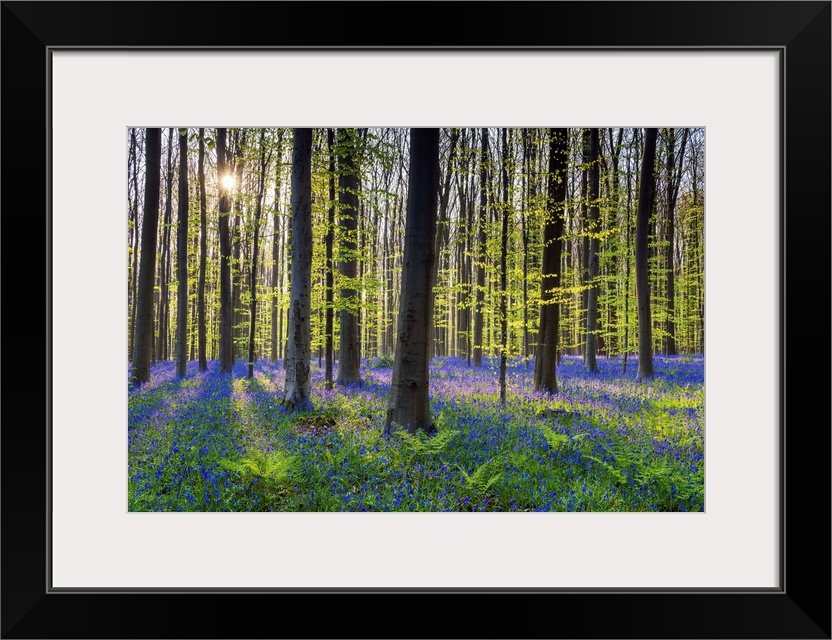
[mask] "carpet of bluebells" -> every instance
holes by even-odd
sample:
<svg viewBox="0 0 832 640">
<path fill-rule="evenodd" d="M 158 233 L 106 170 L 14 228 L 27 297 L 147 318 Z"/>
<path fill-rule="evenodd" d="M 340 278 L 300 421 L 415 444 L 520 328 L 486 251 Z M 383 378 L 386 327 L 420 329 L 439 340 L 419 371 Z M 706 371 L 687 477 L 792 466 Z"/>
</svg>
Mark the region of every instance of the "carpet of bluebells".
<svg viewBox="0 0 832 640">
<path fill-rule="evenodd" d="M 462 358 L 433 359 L 430 383 L 431 405 L 438 435 L 381 435 L 392 373 L 389 362 L 376 359 L 362 363 L 363 385 L 325 390 L 322 370 L 313 359 L 312 410 L 293 413 L 280 404 L 285 374 L 281 363 L 257 362 L 254 379 L 245 379 L 245 362 L 237 361 L 232 374 L 220 374 L 215 360 L 203 374 L 192 361 L 184 378 L 175 378 L 175 362 L 162 362 L 152 367 L 152 380 L 136 389 L 129 382 L 128 451 L 129 511 L 704 511 L 704 366 L 702 356 L 655 357 L 655 380 L 643 384 L 635 380 L 636 362 L 631 358 L 624 376 L 620 359 L 598 359 L 599 372 L 589 375 L 578 357 L 565 357 L 557 369 L 559 394 L 552 396 L 532 392 L 533 363 L 510 362 L 507 374 L 508 395 L 505 408 L 499 406 L 498 360 L 474 370 Z"/>
</svg>

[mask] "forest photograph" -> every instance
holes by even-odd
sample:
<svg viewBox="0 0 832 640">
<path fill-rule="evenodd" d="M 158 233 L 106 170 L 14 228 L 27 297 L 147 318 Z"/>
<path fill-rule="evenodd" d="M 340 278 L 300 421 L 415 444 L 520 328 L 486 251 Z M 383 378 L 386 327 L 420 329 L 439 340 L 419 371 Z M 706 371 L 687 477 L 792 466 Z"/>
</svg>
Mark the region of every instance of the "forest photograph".
<svg viewBox="0 0 832 640">
<path fill-rule="evenodd" d="M 134 127 L 126 130 L 127 282 L 128 511 L 133 512 L 540 512 L 704 512 L 705 129 L 700 127 L 609 127 L 573 128 L 304 128 Z"/>
</svg>

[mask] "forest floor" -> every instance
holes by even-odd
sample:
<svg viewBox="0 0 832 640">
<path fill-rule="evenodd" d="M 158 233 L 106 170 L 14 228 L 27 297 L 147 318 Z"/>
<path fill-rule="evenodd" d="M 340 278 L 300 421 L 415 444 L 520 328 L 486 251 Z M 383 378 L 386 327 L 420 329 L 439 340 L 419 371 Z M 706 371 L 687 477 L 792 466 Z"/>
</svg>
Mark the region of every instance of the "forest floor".
<svg viewBox="0 0 832 640">
<path fill-rule="evenodd" d="M 647 384 L 635 381 L 636 359 L 629 360 L 626 376 L 619 358 L 598 358 L 599 372 L 587 374 L 579 357 L 564 357 L 557 371 L 559 393 L 552 397 L 532 392 L 533 362 L 511 361 L 507 374 L 508 397 L 505 409 L 499 406 L 498 359 L 476 370 L 459 358 L 434 358 L 430 373 L 431 408 L 439 434 L 435 437 L 396 435 L 384 439 L 382 431 L 392 372 L 386 361 L 363 362 L 361 386 L 324 390 L 323 369 L 313 360 L 312 400 L 315 410 L 291 414 L 280 403 L 284 379 L 282 363 L 257 362 L 254 380 L 245 379 L 245 362 L 237 361 L 232 375 L 217 373 L 218 362 L 209 362 L 209 372 L 200 374 L 192 361 L 184 378 L 175 378 L 175 362 L 161 362 L 152 368 L 152 380 L 136 390 L 128 384 L 128 506 L 133 511 L 704 511 L 704 359 L 700 356 L 655 357 L 656 378 Z"/>
</svg>

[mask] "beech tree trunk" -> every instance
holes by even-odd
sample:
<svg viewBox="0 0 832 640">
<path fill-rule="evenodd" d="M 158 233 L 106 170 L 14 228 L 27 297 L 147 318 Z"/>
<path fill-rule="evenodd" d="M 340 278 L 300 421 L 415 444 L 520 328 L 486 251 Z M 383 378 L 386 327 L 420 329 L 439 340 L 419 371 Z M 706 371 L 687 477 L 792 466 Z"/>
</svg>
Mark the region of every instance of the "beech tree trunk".
<svg viewBox="0 0 832 640">
<path fill-rule="evenodd" d="M 241 257 L 243 238 L 243 232 L 241 216 L 242 210 L 243 176 L 245 167 L 244 162 L 243 149 L 246 143 L 247 129 L 234 129 L 234 151 L 232 171 L 235 175 L 235 196 L 233 204 L 234 222 L 231 232 L 231 244 L 233 255 L 231 264 L 232 298 L 231 302 L 232 310 L 232 361 L 236 360 L 242 351 L 239 341 L 242 331 L 241 327 L 243 320 L 241 302 L 241 293 L 243 277 L 243 261 Z"/>
<path fill-rule="evenodd" d="M 509 156 L 507 134 L 507 128 L 502 128 L 502 210 L 501 249 L 501 279 L 500 302 L 501 337 L 500 370 L 499 374 L 500 386 L 500 402 L 504 407 L 506 400 L 506 374 L 508 339 L 507 297 L 507 254 L 508 222 L 510 213 L 508 168 Z"/>
<path fill-rule="evenodd" d="M 265 129 L 260 129 L 260 168 L 257 196 L 255 208 L 250 281 L 250 314 L 248 344 L 248 361 L 247 378 L 252 380 L 255 360 L 255 341 L 257 298 L 257 280 L 258 260 L 259 230 L 267 161 L 265 149 Z"/>
<path fill-rule="evenodd" d="M 231 289 L 231 244 L 229 230 L 229 201 L 228 190 L 223 181 L 227 174 L 226 164 L 226 152 L 227 130 L 223 128 L 217 128 L 217 168 L 219 195 L 219 230 L 220 252 L 220 320 L 219 353 L 220 364 L 219 369 L 221 373 L 231 373 L 233 366 L 233 313 Z"/>
<path fill-rule="evenodd" d="M 199 245 L 200 249 L 198 295 L 198 366 L 200 371 L 207 371 L 207 347 L 205 293 L 207 264 L 207 198 L 205 184 L 204 157 L 205 153 L 205 145 L 204 141 L 205 129 L 199 128 L 199 137 L 198 173 L 200 208 L 200 228 Z"/>
<path fill-rule="evenodd" d="M 648 250 L 649 221 L 652 205 L 653 176 L 658 128 L 645 128 L 645 134 L 643 158 L 640 177 L 636 226 L 635 255 L 637 305 L 638 313 L 638 372 L 637 376 L 638 380 L 652 379 L 654 375 L 652 344 L 652 325 L 650 303 Z"/>
<path fill-rule="evenodd" d="M 325 303 L 326 307 L 325 324 L 325 389 L 333 389 L 333 371 L 334 313 L 333 289 L 334 285 L 333 270 L 333 253 L 335 218 L 335 168 L 334 129 L 330 128 L 327 131 L 327 139 L 329 158 L 329 197 L 326 242 L 325 250 L 326 254 L 325 277 Z"/>
<path fill-rule="evenodd" d="M 675 209 L 681 181 L 682 167 L 688 135 L 688 129 L 683 130 L 677 166 L 675 152 L 676 133 L 674 129 L 668 129 L 668 155 L 666 165 L 666 198 L 667 220 L 667 245 L 665 251 L 665 260 L 667 268 L 667 355 L 677 355 L 675 313 L 675 278 L 674 263 Z"/>
<path fill-rule="evenodd" d="M 587 285 L 589 272 L 589 242 L 588 227 L 589 173 L 588 169 L 590 153 L 590 129 L 582 129 L 582 147 L 581 215 L 580 219 L 581 227 L 580 262 L 581 301 L 580 320 L 578 329 L 579 353 L 586 358 L 586 340 L 585 331 L 587 319 L 588 297 Z"/>
<path fill-rule="evenodd" d="M 133 357 L 133 349 L 135 341 L 135 335 L 137 304 L 138 263 L 140 230 L 138 226 L 139 222 L 138 209 L 139 205 L 138 182 L 138 142 L 135 128 L 131 128 L 131 134 L 130 157 L 133 169 L 131 173 L 132 191 L 132 218 L 133 226 L 131 235 L 130 278 L 129 282 L 131 298 L 130 316 L 129 320 L 130 326 L 128 348 L 128 358 L 132 363 Z"/>
<path fill-rule="evenodd" d="M 277 185 L 274 190 L 272 259 L 273 263 L 271 276 L 271 360 L 274 364 L 279 358 L 278 332 L 279 328 L 278 298 L 280 291 L 280 280 L 281 258 L 280 253 L 282 229 L 281 228 L 279 208 L 280 198 L 280 170 L 277 174 Z"/>
<path fill-rule="evenodd" d="M 485 288 L 485 253 L 486 235 L 485 231 L 488 197 L 487 189 L 488 177 L 489 150 L 488 143 L 488 128 L 482 128 L 482 137 L 480 173 L 480 205 L 478 227 L 478 240 L 477 245 L 474 324 L 473 349 L 473 367 L 482 367 L 483 337 L 483 311 Z"/>
<path fill-rule="evenodd" d="M 135 336 L 131 377 L 135 384 L 142 384 L 150 379 L 150 364 L 153 339 L 153 292 L 155 280 L 156 256 L 156 241 L 158 228 L 161 152 L 161 128 L 147 128 L 145 142 L 146 174 L 139 274 Z"/>
<path fill-rule="evenodd" d="M 384 432 L 388 436 L 396 426 L 414 434 L 418 428 L 430 433 L 435 432 L 429 406 L 429 377 L 428 370 L 433 317 L 431 284 L 435 265 L 435 239 L 437 215 L 439 179 L 439 128 L 416 128 L 411 130 L 410 167 L 401 293 L 391 393 L 386 416 Z"/>
<path fill-rule="evenodd" d="M 311 311 L 310 299 L 312 250 L 311 183 L 311 159 L 312 129 L 297 127 L 294 131 L 291 187 L 292 193 L 292 259 L 290 289 L 290 308 L 286 353 L 286 381 L 284 403 L 294 409 L 307 409 L 312 407 L 309 398 L 311 388 L 310 369 L 311 345 L 310 315 Z"/>
<path fill-rule="evenodd" d="M 177 306 L 177 334 L 176 343 L 177 365 L 176 370 L 179 377 L 185 376 L 188 358 L 188 337 L 187 333 L 188 321 L 188 222 L 189 205 L 188 174 L 187 156 L 188 152 L 188 130 L 184 128 L 184 134 L 179 131 L 179 156 L 178 201 L 177 252 L 177 275 L 178 283 Z"/>
<path fill-rule="evenodd" d="M 169 128 L 168 135 L 168 144 L 167 148 L 165 206 L 162 230 L 160 274 L 160 290 L 158 314 L 158 330 L 155 360 L 165 360 L 169 359 L 168 342 L 169 308 L 170 244 L 170 232 L 172 221 L 172 194 L 173 168 L 172 160 L 173 138 L 173 128 Z"/>
<path fill-rule="evenodd" d="M 340 273 L 344 280 L 341 293 L 343 307 L 340 313 L 340 338 L 339 361 L 336 384 L 343 386 L 361 383 L 360 372 L 360 348 L 359 315 L 360 300 L 356 289 L 358 268 L 357 237 L 359 205 L 358 196 L 358 169 L 356 155 L 357 134 L 356 130 L 340 129 L 339 134 L 339 156 L 338 160 L 340 217 L 343 236 L 340 264 Z"/>
<path fill-rule="evenodd" d="M 555 297 L 555 288 L 561 286 L 561 256 L 564 225 L 564 211 L 566 200 L 566 177 L 568 162 L 568 129 L 549 129 L 549 154 L 547 208 L 547 215 L 544 227 L 544 245 L 541 272 L 541 298 L 539 332 L 534 374 L 534 390 L 554 394 L 558 392 L 556 374 L 558 332 L 559 334 L 559 306 Z"/>
<path fill-rule="evenodd" d="M 597 371 L 597 363 L 596 358 L 598 341 L 597 334 L 598 296 L 599 256 L 599 240 L 597 235 L 600 230 L 599 225 L 599 159 L 600 151 L 599 128 L 591 128 L 590 133 L 590 153 L 588 205 L 589 209 L 588 226 L 587 230 L 590 234 L 588 261 L 589 265 L 588 278 L 586 332 L 586 350 L 585 365 L 587 370 L 593 373 Z"/>
</svg>

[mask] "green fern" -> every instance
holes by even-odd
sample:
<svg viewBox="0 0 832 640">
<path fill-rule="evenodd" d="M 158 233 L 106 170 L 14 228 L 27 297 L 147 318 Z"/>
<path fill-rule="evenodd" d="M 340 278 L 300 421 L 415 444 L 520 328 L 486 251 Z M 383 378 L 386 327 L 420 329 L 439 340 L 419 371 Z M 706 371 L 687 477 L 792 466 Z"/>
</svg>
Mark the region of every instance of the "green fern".
<svg viewBox="0 0 832 640">
<path fill-rule="evenodd" d="M 550 429 L 544 429 L 544 435 L 550 447 L 554 451 L 559 451 L 568 449 L 570 446 L 580 442 L 586 437 L 586 434 L 579 434 L 571 435 L 558 433 Z"/>
<path fill-rule="evenodd" d="M 497 459 L 492 459 L 477 467 L 470 475 L 461 466 L 457 465 L 463 477 L 465 484 L 465 493 L 471 497 L 478 497 L 488 492 L 504 475 L 503 471 L 495 469 L 501 462 Z"/>
<path fill-rule="evenodd" d="M 252 450 L 249 455 L 237 461 L 221 460 L 220 465 L 228 470 L 239 474 L 246 479 L 254 477 L 270 481 L 276 484 L 281 484 L 287 479 L 297 460 L 295 456 L 290 456 L 280 451 L 276 451 L 270 454 L 259 450 Z"/>
<path fill-rule="evenodd" d="M 403 430 L 400 433 L 404 447 L 410 452 L 418 457 L 435 456 L 439 454 L 460 432 L 455 430 L 441 431 L 433 436 L 427 436 L 421 429 L 415 434 L 411 434 Z"/>
</svg>

